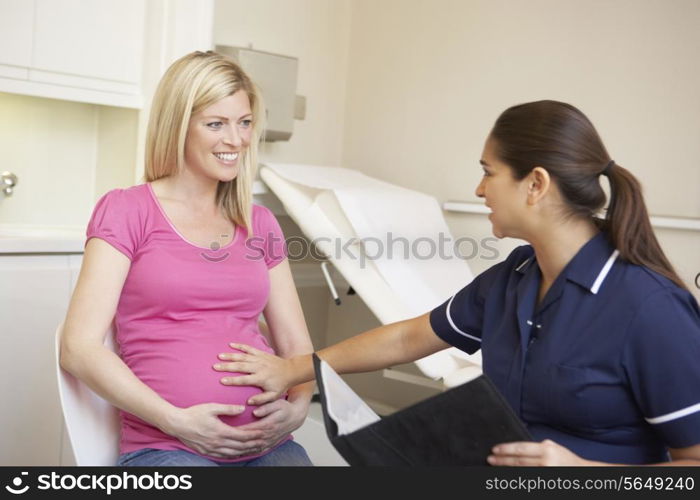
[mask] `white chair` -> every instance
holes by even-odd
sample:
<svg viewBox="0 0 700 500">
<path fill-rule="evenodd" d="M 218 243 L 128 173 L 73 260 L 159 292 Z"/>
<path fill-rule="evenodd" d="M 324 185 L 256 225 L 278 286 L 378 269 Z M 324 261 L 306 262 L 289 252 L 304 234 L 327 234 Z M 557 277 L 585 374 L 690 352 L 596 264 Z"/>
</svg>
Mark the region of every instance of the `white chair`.
<svg viewBox="0 0 700 500">
<path fill-rule="evenodd" d="M 77 466 L 115 466 L 119 453 L 119 444 L 120 430 L 118 410 L 108 402 L 96 394 L 85 384 L 61 368 L 59 363 L 60 343 L 63 327 L 63 323 L 57 328 L 55 340 L 55 353 L 58 388 L 63 415 Z M 109 329 L 104 344 L 109 348 L 116 351 L 115 347 L 113 327 Z"/>
</svg>

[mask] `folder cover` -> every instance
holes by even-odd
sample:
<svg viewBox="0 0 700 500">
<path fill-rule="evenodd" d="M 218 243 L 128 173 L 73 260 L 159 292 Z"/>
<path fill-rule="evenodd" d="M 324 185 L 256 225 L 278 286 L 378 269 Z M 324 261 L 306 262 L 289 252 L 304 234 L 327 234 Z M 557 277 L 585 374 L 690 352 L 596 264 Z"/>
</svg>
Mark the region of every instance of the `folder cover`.
<svg viewBox="0 0 700 500">
<path fill-rule="evenodd" d="M 326 430 L 330 441 L 344 459 L 352 466 L 431 466 L 488 465 L 486 459 L 495 444 L 516 441 L 531 441 L 532 437 L 490 380 L 484 375 L 382 418 L 376 415 L 330 366 L 314 354 L 313 358 L 316 380 L 318 385 Z"/>
</svg>

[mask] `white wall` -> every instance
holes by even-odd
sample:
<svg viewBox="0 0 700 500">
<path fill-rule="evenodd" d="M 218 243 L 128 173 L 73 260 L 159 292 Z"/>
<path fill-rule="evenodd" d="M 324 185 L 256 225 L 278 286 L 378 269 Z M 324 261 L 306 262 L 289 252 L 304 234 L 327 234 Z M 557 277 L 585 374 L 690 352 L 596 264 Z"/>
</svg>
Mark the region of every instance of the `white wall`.
<svg viewBox="0 0 700 500">
<path fill-rule="evenodd" d="M 215 4 L 214 44 L 247 47 L 252 44 L 253 49 L 295 57 L 299 59 L 297 94 L 307 97 L 306 120 L 295 121 L 294 132 L 289 142 L 266 143 L 261 150 L 261 160 L 331 165 L 339 165 L 342 159 L 343 130 L 347 73 L 347 58 L 349 43 L 352 0 L 342 0 L 217 0 Z"/>
<path fill-rule="evenodd" d="M 597 127 L 612 157 L 639 177 L 644 186 L 651 214 L 700 218 L 700 91 L 700 65 L 696 64 L 700 43 L 700 3 L 695 0 L 595 0 L 583 2 L 575 0 L 353 0 L 343 156 L 343 164 L 382 179 L 435 195 L 439 201 L 460 200 L 479 202 L 473 193 L 482 172 L 478 162 L 486 135 L 500 112 L 516 103 L 548 98 L 570 102 L 586 113 Z M 668 238 L 658 232 L 665 249 L 689 283 L 700 268 L 700 234 L 687 232 Z M 447 214 L 454 236 L 489 237 L 491 228 L 478 217 Z M 472 261 L 474 271 L 481 270 L 494 262 Z M 503 241 L 501 248 L 504 255 L 516 242 Z"/>
</svg>

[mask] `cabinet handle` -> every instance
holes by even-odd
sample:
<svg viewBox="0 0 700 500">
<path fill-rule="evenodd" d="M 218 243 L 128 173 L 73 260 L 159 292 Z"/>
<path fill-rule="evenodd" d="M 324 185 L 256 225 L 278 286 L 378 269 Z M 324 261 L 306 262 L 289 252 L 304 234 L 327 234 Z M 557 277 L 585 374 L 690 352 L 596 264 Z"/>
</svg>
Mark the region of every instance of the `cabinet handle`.
<svg viewBox="0 0 700 500">
<path fill-rule="evenodd" d="M 16 175 L 10 172 L 6 171 L 0 174 L 0 188 L 5 195 L 6 196 L 11 196 L 14 190 L 14 187 L 18 184 L 18 179 Z"/>
</svg>

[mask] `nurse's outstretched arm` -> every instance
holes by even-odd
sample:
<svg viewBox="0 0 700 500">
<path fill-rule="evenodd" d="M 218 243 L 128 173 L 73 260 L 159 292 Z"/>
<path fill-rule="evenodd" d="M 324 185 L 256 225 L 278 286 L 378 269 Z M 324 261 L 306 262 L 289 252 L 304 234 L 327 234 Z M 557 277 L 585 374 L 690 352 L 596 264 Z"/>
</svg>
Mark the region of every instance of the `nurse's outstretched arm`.
<svg viewBox="0 0 700 500">
<path fill-rule="evenodd" d="M 372 371 L 416 360 L 444 349 L 450 346 L 439 338 L 434 332 L 429 322 L 429 312 L 415 318 L 382 326 L 354 336 L 339 343 L 318 351 L 318 356 L 328 363 L 339 373 L 351 373 Z M 222 353 L 220 360 L 225 361 L 225 371 L 248 373 L 248 375 L 226 377 L 222 382 L 227 385 L 254 385 L 263 388 L 263 393 L 251 399 L 251 404 L 257 404 L 276 399 L 288 388 L 314 379 L 314 371 L 311 353 L 284 359 L 242 344 L 230 344 L 244 353 Z"/>
</svg>

